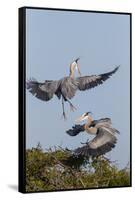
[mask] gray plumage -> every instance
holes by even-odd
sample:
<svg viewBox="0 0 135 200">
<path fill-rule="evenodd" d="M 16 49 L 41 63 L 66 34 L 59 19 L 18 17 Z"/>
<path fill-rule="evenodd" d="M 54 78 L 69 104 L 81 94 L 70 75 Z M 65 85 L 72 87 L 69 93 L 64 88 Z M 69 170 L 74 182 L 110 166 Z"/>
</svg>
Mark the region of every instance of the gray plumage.
<svg viewBox="0 0 135 200">
<path fill-rule="evenodd" d="M 74 155 L 90 156 L 92 156 L 93 157 L 102 155 L 112 150 L 112 148 L 114 148 L 117 141 L 116 134 L 117 133 L 119 133 L 119 131 L 114 128 L 111 127 L 111 119 L 109 118 L 102 118 L 104 119 L 97 120 L 93 120 L 89 128 L 94 127 L 98 128 L 97 129 L 97 130 L 95 138 L 88 142 L 85 145 L 74 150 Z M 80 132 L 84 132 L 85 130 L 85 124 L 81 125 L 76 125 L 72 127 L 73 128 L 65 132 L 71 136 L 75 136 L 79 134 Z"/>
<path fill-rule="evenodd" d="M 70 75 L 59 80 L 54 81 L 52 80 L 47 80 L 43 82 L 39 82 L 35 80 L 31 80 L 31 79 L 26 82 L 26 87 L 29 91 L 31 93 L 36 97 L 41 100 L 44 101 L 48 101 L 52 99 L 54 94 L 55 95 L 58 97 L 59 100 L 62 96 L 62 103 L 63 111 L 63 115 L 65 115 L 64 108 L 64 101 L 68 101 L 72 110 L 76 109 L 75 108 L 70 101 L 70 99 L 72 99 L 74 97 L 77 90 L 81 90 L 81 91 L 93 88 L 101 84 L 117 71 L 119 67 L 117 67 L 113 70 L 107 73 L 102 74 L 98 75 L 94 75 L 88 76 L 79 77 L 75 78 L 74 75 L 74 71 L 76 66 L 77 66 L 79 74 L 80 74 L 80 72 L 77 61 L 78 63 L 79 58 L 78 57 L 70 66 Z"/>
<path fill-rule="evenodd" d="M 107 126 L 105 127 L 109 126 L 110 128 L 111 124 L 111 119 L 109 118 L 104 118 L 97 120 L 93 120 L 90 126 L 88 127 L 97 127 L 97 128 L 101 126 Z M 77 125 L 72 126 L 72 129 L 67 130 L 66 133 L 71 136 L 75 136 L 79 134 L 80 133 L 85 131 L 85 124 L 81 125 L 75 124 Z"/>
<path fill-rule="evenodd" d="M 59 86 L 60 82 L 61 81 L 55 81 L 47 80 L 43 83 L 40 83 L 35 80 L 30 80 L 25 84 L 27 84 L 27 88 L 29 91 L 31 93 L 36 97 L 41 100 L 45 101 L 49 101 L 53 96 L 55 93 L 57 96 L 57 90 Z"/>
<path fill-rule="evenodd" d="M 78 82 L 78 89 L 81 90 L 81 91 L 90 89 L 95 87 L 101 84 L 104 84 L 102 83 L 112 76 L 118 69 L 119 67 L 120 66 L 116 67 L 113 71 L 106 73 L 98 75 L 94 75 L 88 76 L 79 77 L 76 79 Z"/>
<path fill-rule="evenodd" d="M 57 81 L 47 80 L 44 82 L 38 82 L 35 80 L 28 80 L 26 83 L 27 89 L 35 96 L 40 99 L 44 101 L 48 101 L 52 98 L 54 94 L 60 99 L 61 95 L 64 97 L 64 100 L 73 98 L 74 97 L 77 90 L 85 90 L 93 88 L 101 84 L 106 80 L 119 69 L 118 68 L 117 66 L 113 71 L 103 74 L 96 76 L 96 75 L 80 77 L 74 79 L 74 78 L 69 77 L 65 77 Z"/>
<path fill-rule="evenodd" d="M 74 78 L 68 77 L 66 77 L 62 79 L 61 78 L 60 83 L 61 81 L 59 91 L 64 98 L 65 101 L 68 97 L 68 99 L 72 99 L 75 95 L 75 93 L 78 88 L 78 83 Z"/>
</svg>

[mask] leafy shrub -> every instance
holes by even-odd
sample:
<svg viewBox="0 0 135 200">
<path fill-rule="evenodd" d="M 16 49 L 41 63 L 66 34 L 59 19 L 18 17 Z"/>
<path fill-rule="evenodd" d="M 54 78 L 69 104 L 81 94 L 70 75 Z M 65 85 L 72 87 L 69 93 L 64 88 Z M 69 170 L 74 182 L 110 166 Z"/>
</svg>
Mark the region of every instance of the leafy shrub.
<svg viewBox="0 0 135 200">
<path fill-rule="evenodd" d="M 86 188 L 113 187 L 126 186 L 130 186 L 130 172 L 127 167 L 123 169 L 119 169 L 113 164 L 108 160 L 103 157 L 99 157 L 92 159 L 85 157 L 75 157 L 69 150 L 60 148 L 55 148 L 55 150 L 50 149 L 45 152 L 42 149 L 40 145 L 35 148 L 26 150 L 26 192 L 42 191 L 59 190 L 73 189 Z"/>
</svg>

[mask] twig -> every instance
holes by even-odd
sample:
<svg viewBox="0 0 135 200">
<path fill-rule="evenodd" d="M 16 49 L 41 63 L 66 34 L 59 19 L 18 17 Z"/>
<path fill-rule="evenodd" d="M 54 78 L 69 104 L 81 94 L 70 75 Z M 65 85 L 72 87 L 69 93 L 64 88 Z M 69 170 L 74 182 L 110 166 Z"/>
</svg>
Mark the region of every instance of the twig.
<svg viewBox="0 0 135 200">
<path fill-rule="evenodd" d="M 51 155 L 57 162 L 59 164 L 63 167 L 69 169 L 73 176 L 77 178 L 78 180 L 78 178 L 75 173 L 73 169 L 70 167 L 65 165 L 58 160 L 55 156 Z M 81 178 L 79 178 L 79 180 L 84 188 L 85 188 L 85 184 L 83 182 Z"/>
</svg>

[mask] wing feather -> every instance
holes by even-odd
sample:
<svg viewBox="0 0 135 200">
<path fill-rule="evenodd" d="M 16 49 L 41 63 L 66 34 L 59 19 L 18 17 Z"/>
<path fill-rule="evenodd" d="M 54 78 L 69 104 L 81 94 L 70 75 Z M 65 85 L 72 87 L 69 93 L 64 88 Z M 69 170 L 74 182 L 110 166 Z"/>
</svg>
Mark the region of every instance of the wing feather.
<svg viewBox="0 0 135 200">
<path fill-rule="evenodd" d="M 94 127 L 99 128 L 103 126 L 106 127 L 111 127 L 112 123 L 110 118 L 101 118 L 103 119 L 95 120 L 94 120 L 92 124 L 90 125 L 92 126 L 96 126 Z"/>
<path fill-rule="evenodd" d="M 91 123 L 90 127 L 93 126 L 97 128 L 103 126 L 110 127 L 111 123 L 111 119 L 109 118 L 103 118 L 99 120 L 93 120 L 92 125 Z M 66 133 L 71 136 L 75 136 L 79 134 L 80 132 L 84 132 L 85 131 L 84 124 L 82 125 L 76 125 L 72 126 L 72 129 L 67 130 Z"/>
<path fill-rule="evenodd" d="M 42 83 L 38 82 L 35 80 L 28 80 L 26 83 L 26 87 L 29 91 L 31 93 L 36 97 L 41 100 L 45 101 L 49 101 L 53 96 L 55 92 L 56 94 L 60 83 L 59 81 L 46 80 L 46 81 Z"/>
<path fill-rule="evenodd" d="M 98 131 L 97 136 L 86 145 L 82 147 L 77 148 L 74 152 L 76 156 L 77 155 L 81 155 L 80 154 L 84 156 L 99 156 L 104 154 L 112 150 L 112 148 L 114 148 L 117 141 L 117 139 L 114 133 L 116 129 L 109 128 L 105 127 L 100 127 Z"/>
<path fill-rule="evenodd" d="M 118 70 L 119 66 L 118 65 L 115 69 L 107 73 L 102 74 L 98 75 L 85 76 L 76 78 L 76 80 L 78 83 L 78 89 L 81 90 L 81 91 L 90 89 L 95 87 L 101 84 L 105 81 L 111 77 L 109 76 L 111 76 Z"/>
<path fill-rule="evenodd" d="M 73 128 L 68 130 L 67 129 L 66 133 L 71 136 L 75 136 L 79 134 L 81 132 L 85 131 L 84 126 L 85 125 L 76 125 L 71 127 Z"/>
</svg>

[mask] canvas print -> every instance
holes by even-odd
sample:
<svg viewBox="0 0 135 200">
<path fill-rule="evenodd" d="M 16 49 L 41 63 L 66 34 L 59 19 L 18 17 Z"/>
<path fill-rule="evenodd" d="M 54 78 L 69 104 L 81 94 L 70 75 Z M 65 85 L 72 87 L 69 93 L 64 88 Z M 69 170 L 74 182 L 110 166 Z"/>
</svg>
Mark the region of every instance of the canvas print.
<svg viewBox="0 0 135 200">
<path fill-rule="evenodd" d="M 123 187 L 131 186 L 131 89 L 131 13 L 120 13 L 88 11 L 25 7 L 19 9 L 19 45 L 20 43 L 19 51 L 20 99 L 20 103 L 19 148 L 19 191 L 24 192 L 37 192 L 102 188 Z"/>
</svg>

